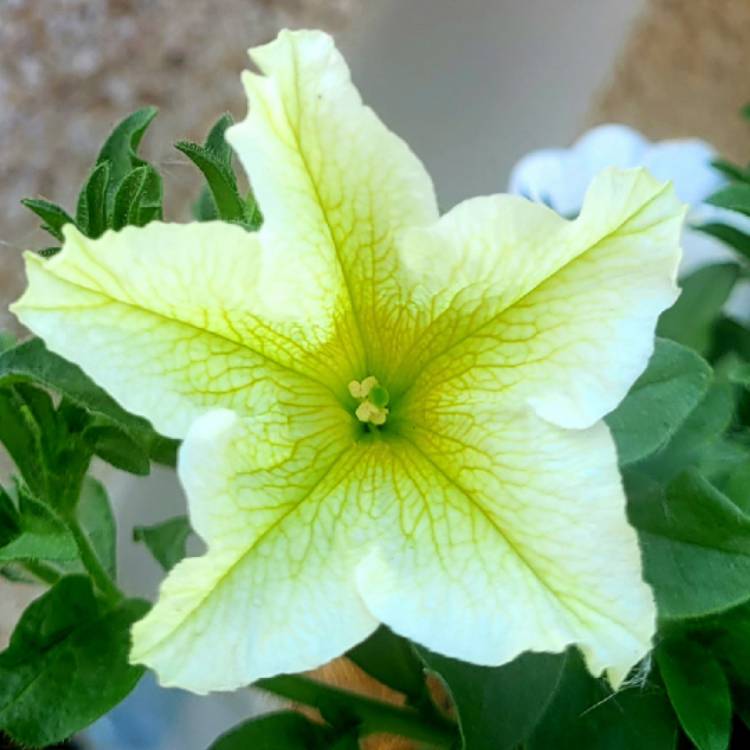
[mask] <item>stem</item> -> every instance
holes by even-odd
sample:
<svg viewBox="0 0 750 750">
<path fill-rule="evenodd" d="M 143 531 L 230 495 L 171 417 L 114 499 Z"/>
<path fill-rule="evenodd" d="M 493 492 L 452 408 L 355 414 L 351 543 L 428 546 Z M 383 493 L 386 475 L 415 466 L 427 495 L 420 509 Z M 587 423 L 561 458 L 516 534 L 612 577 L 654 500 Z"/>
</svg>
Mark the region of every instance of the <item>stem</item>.
<svg viewBox="0 0 750 750">
<path fill-rule="evenodd" d="M 428 722 L 414 709 L 395 706 L 365 697 L 352 692 L 335 688 L 303 676 L 295 675 L 280 675 L 275 677 L 259 680 L 255 686 L 284 698 L 319 709 L 324 719 L 331 715 L 354 715 L 358 720 L 359 737 L 382 732 L 426 743 L 434 748 L 449 750 L 455 746 L 457 735 L 452 725 L 441 726 Z"/>
<path fill-rule="evenodd" d="M 37 579 L 49 585 L 53 585 L 59 581 L 62 576 L 60 572 L 50 565 L 37 561 L 30 560 L 23 563 L 23 567 Z"/>
<path fill-rule="evenodd" d="M 96 586 L 107 598 L 113 601 L 118 601 L 124 596 L 101 563 L 88 537 L 75 518 L 67 518 L 67 525 L 73 536 L 79 551 L 80 558 Z"/>
</svg>

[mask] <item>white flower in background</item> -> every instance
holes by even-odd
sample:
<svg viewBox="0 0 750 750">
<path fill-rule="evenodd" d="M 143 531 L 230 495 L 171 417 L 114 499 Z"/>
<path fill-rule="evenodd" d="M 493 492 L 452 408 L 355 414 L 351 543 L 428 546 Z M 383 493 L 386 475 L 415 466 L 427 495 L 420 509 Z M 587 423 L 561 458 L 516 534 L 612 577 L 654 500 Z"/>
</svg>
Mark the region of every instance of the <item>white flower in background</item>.
<svg viewBox="0 0 750 750">
<path fill-rule="evenodd" d="M 524 156 L 512 169 L 508 191 L 548 205 L 564 216 L 576 216 L 581 208 L 585 191 L 594 176 L 607 167 L 644 167 L 660 181 L 671 180 L 674 184 L 677 196 L 690 206 L 684 233 L 681 272 L 683 276 L 705 265 L 735 260 L 737 256 L 729 247 L 712 237 L 689 227 L 711 222 L 720 222 L 750 233 L 750 218 L 705 203 L 706 199 L 727 182 L 724 176 L 710 164 L 718 155 L 711 145 L 699 139 L 680 139 L 651 142 L 629 126 L 617 124 L 605 124 L 589 130 L 569 148 L 553 148 L 534 151 Z M 739 283 L 726 306 L 726 312 L 736 319 L 750 321 L 750 287 L 745 283 Z"/>
</svg>

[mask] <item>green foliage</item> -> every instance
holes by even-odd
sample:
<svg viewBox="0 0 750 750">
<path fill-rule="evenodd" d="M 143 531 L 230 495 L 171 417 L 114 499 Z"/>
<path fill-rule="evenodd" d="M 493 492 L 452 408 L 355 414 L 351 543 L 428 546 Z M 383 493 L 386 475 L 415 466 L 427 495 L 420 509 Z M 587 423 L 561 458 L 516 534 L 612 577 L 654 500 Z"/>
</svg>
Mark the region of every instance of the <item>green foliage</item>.
<svg viewBox="0 0 750 750">
<path fill-rule="evenodd" d="M 232 165 L 232 151 L 225 139 L 225 130 L 233 124 L 232 116 L 225 112 L 212 127 L 203 145 L 185 141 L 178 142 L 175 147 L 186 156 L 200 169 L 207 183 L 194 209 L 194 213 L 199 220 L 212 220 L 217 219 L 242 225 L 251 231 L 257 230 L 262 222 L 262 216 L 251 192 L 244 199 L 240 194 L 235 174 Z"/>
<path fill-rule="evenodd" d="M 138 155 L 137 150 L 143 135 L 158 111 L 152 106 L 132 113 L 116 126 L 100 151 L 91 172 L 79 194 L 74 219 L 60 206 L 43 199 L 26 199 L 21 202 L 43 220 L 42 228 L 49 232 L 58 242 L 64 242 L 63 227 L 73 223 L 86 237 L 97 238 L 108 229 L 120 229 L 127 225 L 143 226 L 151 221 L 162 218 L 162 180 L 158 172 Z M 59 251 L 60 247 L 52 247 L 40 252 L 47 257 Z"/>
<path fill-rule="evenodd" d="M 732 718 L 732 709 L 729 683 L 719 661 L 708 651 L 689 639 L 677 637 L 665 640 L 655 651 L 656 659 L 670 699 L 685 731 L 699 750 L 726 750 L 729 746 Z"/>
<path fill-rule="evenodd" d="M 209 750 L 281 750 L 325 750 L 330 747 L 329 740 L 329 732 L 323 727 L 310 721 L 297 712 L 285 711 L 266 715 L 247 721 L 232 729 L 220 737 L 211 745 Z"/>
<path fill-rule="evenodd" d="M 148 527 L 144 526 L 138 526 L 133 529 L 133 540 L 144 543 L 154 557 L 165 571 L 169 571 L 181 560 L 185 557 L 187 541 L 192 531 L 188 518 L 184 516 L 179 516 Z"/>
<path fill-rule="evenodd" d="M 606 418 L 617 444 L 620 464 L 624 466 L 641 460 L 655 453 L 666 445 L 707 392 L 712 375 L 710 366 L 693 351 L 668 340 L 657 339 L 655 350 L 647 368 L 631 389 L 627 397 L 618 408 Z"/>
<path fill-rule="evenodd" d="M 165 438 L 156 433 L 146 419 L 128 413 L 76 366 L 48 350 L 40 339 L 33 339 L 0 353 L 0 386 L 32 382 L 59 394 L 92 417 L 87 426 L 91 431 L 88 436 L 96 451 L 102 450 L 104 457 L 115 455 L 112 430 L 117 432 L 119 441 L 129 440 L 129 445 L 136 446 L 128 460 L 133 461 L 139 460 L 137 454 L 144 451 L 151 460 L 174 465 L 176 454 L 176 441 Z M 109 428 L 109 432 L 104 432 L 105 440 L 100 429 L 105 427 Z M 121 468 L 127 467 L 115 461 L 115 465 Z M 123 456 L 122 443 L 118 455 Z"/>
<path fill-rule="evenodd" d="M 670 339 L 693 349 L 703 356 L 710 354 L 713 341 L 714 326 L 721 310 L 739 277 L 740 271 L 739 265 L 732 263 L 722 263 L 701 268 L 682 280 L 680 284 L 682 291 L 676 303 L 661 316 L 657 330 L 659 336 Z"/>
<path fill-rule="evenodd" d="M 512 750 L 527 741 L 557 691 L 565 663 L 565 655 L 525 653 L 504 667 L 492 668 L 472 665 L 418 648 L 419 653 L 427 667 L 441 677 L 455 702 L 464 747 L 474 750 Z"/>
<path fill-rule="evenodd" d="M 143 669 L 129 665 L 127 659 L 129 644 L 128 631 L 133 622 L 143 616 L 149 607 L 146 603 L 138 600 L 122 600 L 113 605 L 106 605 L 96 599 L 89 579 L 82 576 L 71 576 L 62 579 L 25 611 L 13 634 L 8 648 L 0 654 L 0 729 L 19 743 L 33 747 L 42 747 L 65 739 L 116 705 L 130 692 L 142 675 Z"/>
</svg>

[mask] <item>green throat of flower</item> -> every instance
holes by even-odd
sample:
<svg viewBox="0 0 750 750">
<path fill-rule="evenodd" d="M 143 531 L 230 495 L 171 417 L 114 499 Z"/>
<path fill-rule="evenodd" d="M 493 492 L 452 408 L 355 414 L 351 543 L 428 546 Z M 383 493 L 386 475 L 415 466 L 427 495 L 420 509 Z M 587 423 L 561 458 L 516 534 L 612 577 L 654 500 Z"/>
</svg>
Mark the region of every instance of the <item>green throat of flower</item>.
<svg viewBox="0 0 750 750">
<path fill-rule="evenodd" d="M 386 388 L 378 383 L 377 377 L 369 376 L 360 382 L 354 380 L 349 383 L 348 388 L 351 395 L 358 400 L 359 404 L 355 412 L 356 417 L 363 423 L 378 426 L 385 424 L 389 411 L 387 407 L 390 397 Z"/>
</svg>

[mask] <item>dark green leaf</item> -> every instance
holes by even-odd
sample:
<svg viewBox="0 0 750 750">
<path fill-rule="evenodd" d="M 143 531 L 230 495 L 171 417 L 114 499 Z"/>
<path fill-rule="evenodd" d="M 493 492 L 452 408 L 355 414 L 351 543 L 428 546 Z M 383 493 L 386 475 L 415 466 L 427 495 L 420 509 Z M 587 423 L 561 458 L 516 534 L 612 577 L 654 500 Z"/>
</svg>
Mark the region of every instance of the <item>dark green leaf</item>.
<svg viewBox="0 0 750 750">
<path fill-rule="evenodd" d="M 91 238 L 97 238 L 107 229 L 107 193 L 110 182 L 110 166 L 108 162 L 97 164 L 79 195 L 76 211 L 76 224 L 85 235 Z"/>
<path fill-rule="evenodd" d="M 106 606 L 95 599 L 90 580 L 79 575 L 62 579 L 24 612 L 12 636 L 9 647 L 0 654 L 0 728 L 18 742 L 39 747 L 61 741 L 88 725 L 119 703 L 133 688 L 143 673 L 143 668 L 128 664 L 129 628 L 147 612 L 148 604 L 137 600 L 124 600 L 113 606 Z"/>
<path fill-rule="evenodd" d="M 185 557 L 187 540 L 191 532 L 191 527 L 187 516 L 178 516 L 149 527 L 141 526 L 135 527 L 133 531 L 133 540 L 144 543 L 154 557 L 165 570 L 169 571 L 181 560 Z"/>
<path fill-rule="evenodd" d="M 732 716 L 731 696 L 728 681 L 720 664 L 705 648 L 686 638 L 669 638 L 659 645 L 655 654 L 669 697 L 683 728 L 699 750 L 726 750 L 729 745 Z"/>
<path fill-rule="evenodd" d="M 679 476 L 668 485 L 665 493 L 659 484 L 643 477 L 630 477 L 627 483 L 629 516 L 632 524 L 638 529 L 643 552 L 644 576 L 653 587 L 660 617 L 670 619 L 700 617 L 734 607 L 750 598 L 750 519 L 731 501 L 692 469 Z"/>
<path fill-rule="evenodd" d="M 67 224 L 74 223 L 74 220 L 69 216 L 65 210 L 55 204 L 42 199 L 24 199 L 20 202 L 41 218 L 44 223 L 42 228 L 48 232 L 59 241 L 63 241 L 62 228 Z"/>
<path fill-rule="evenodd" d="M 750 178 L 750 174 L 748 171 L 741 167 L 724 159 L 716 159 L 712 161 L 712 166 L 733 181 L 747 182 Z"/>
<path fill-rule="evenodd" d="M 41 339 L 33 339 L 0 354 L 0 385 L 17 382 L 34 382 L 59 393 L 91 414 L 123 430 L 139 445 L 144 446 L 153 461 L 175 465 L 177 441 L 166 438 L 156 433 L 148 421 L 125 411 L 104 390 L 99 387 L 75 365 L 47 350 Z"/>
<path fill-rule="evenodd" d="M 750 258 L 750 235 L 747 234 L 731 226 L 718 223 L 709 223 L 693 227 L 694 230 L 700 231 L 716 238 L 728 245 L 747 258 Z"/>
<path fill-rule="evenodd" d="M 406 695 L 412 704 L 420 704 L 426 696 L 424 669 L 422 662 L 417 656 L 410 642 L 394 633 L 385 626 L 380 626 L 370 637 L 348 652 L 347 656 L 358 666 L 371 676 L 388 686 Z"/>
<path fill-rule="evenodd" d="M 100 482 L 92 477 L 86 477 L 83 483 L 80 500 L 76 508 L 76 515 L 79 523 L 89 539 L 99 560 L 111 578 L 116 578 L 116 526 L 114 517 L 106 490 Z"/>
<path fill-rule="evenodd" d="M 506 665 L 494 668 L 476 666 L 433 653 L 421 647 L 416 649 L 429 669 L 438 674 L 446 685 L 456 705 L 464 746 L 469 750 L 512 750 L 528 738 L 546 710 L 557 690 L 566 659 L 564 654 L 525 653 Z"/>
<path fill-rule="evenodd" d="M 115 193 L 121 182 L 133 169 L 144 166 L 146 162 L 137 155 L 138 147 L 146 130 L 156 115 L 158 110 L 153 107 L 146 107 L 134 112 L 119 123 L 114 129 L 101 149 L 97 158 L 97 165 L 109 163 L 111 183 L 107 203 L 110 207 L 114 200 Z"/>
<path fill-rule="evenodd" d="M 122 429 L 111 424 L 99 424 L 96 418 L 91 425 L 86 427 L 83 434 L 85 439 L 95 454 L 113 466 L 127 472 L 138 475 L 147 475 L 150 471 L 150 463 L 149 456 L 144 447 L 134 441 L 132 437 Z"/>
<path fill-rule="evenodd" d="M 650 458 L 641 467 L 650 474 L 665 480 L 671 479 L 681 471 L 691 466 L 700 466 L 707 448 L 720 441 L 732 422 L 735 406 L 735 395 L 733 387 L 727 382 L 714 382 L 701 402 L 687 417 L 664 450 Z"/>
<path fill-rule="evenodd" d="M 219 217 L 226 221 L 242 222 L 245 217 L 245 206 L 237 188 L 236 179 L 230 167 L 216 154 L 212 150 L 194 143 L 183 141 L 176 143 L 175 147 L 193 161 L 203 174 L 207 182 L 213 198 Z"/>
<path fill-rule="evenodd" d="M 711 348 L 713 328 L 722 308 L 739 277 L 740 267 L 733 263 L 706 266 L 699 269 L 681 281 L 682 293 L 673 307 L 663 313 L 658 323 L 657 334 L 692 348 L 706 357 Z"/>
<path fill-rule="evenodd" d="M 740 509 L 744 514 L 750 514 L 750 462 L 746 462 L 736 467 L 727 480 L 723 489 L 725 493 Z"/>
<path fill-rule="evenodd" d="M 78 551 L 75 541 L 64 522 L 53 510 L 21 491 L 19 501 L 18 513 L 16 517 L 19 531 L 10 542 L 0 548 L 0 562 L 7 562 L 23 560 L 39 560 L 60 562 L 77 560 Z"/>
<path fill-rule="evenodd" d="M 750 185 L 742 183 L 735 183 L 724 188 L 715 193 L 707 199 L 707 203 L 716 206 L 750 215 Z"/>
<path fill-rule="evenodd" d="M 664 691 L 656 686 L 647 684 L 643 687 L 625 687 L 613 694 L 602 680 L 595 680 L 587 671 L 578 653 L 570 651 L 555 695 L 524 748 L 531 750 L 568 749 L 573 750 L 673 750 L 676 746 L 678 732 L 675 719 Z"/>
<path fill-rule="evenodd" d="M 115 194 L 113 210 L 110 224 L 113 229 L 118 230 L 127 225 L 144 226 L 154 220 L 162 219 L 162 181 L 160 175 L 149 165 L 144 165 L 133 170 L 123 178 Z"/>
<path fill-rule="evenodd" d="M 664 447 L 688 415 L 706 394 L 711 378 L 711 367 L 693 351 L 668 340 L 658 339 L 648 367 L 636 382 L 623 402 L 606 419 L 617 445 L 620 464 L 626 465 L 640 460 Z"/>
<path fill-rule="evenodd" d="M 2 553 L 2 549 L 11 542 L 15 540 L 21 533 L 21 528 L 19 515 L 14 502 L 1 485 L 0 488 L 0 556 Z"/>
<path fill-rule="evenodd" d="M 227 112 L 220 116 L 209 132 L 204 143 L 204 147 L 208 150 L 221 162 L 228 168 L 231 168 L 233 152 L 225 137 L 225 132 L 234 122 L 231 114 Z"/>
<path fill-rule="evenodd" d="M 233 728 L 219 738 L 210 746 L 209 750 L 322 750 L 328 746 L 327 742 L 331 733 L 323 727 L 313 723 L 299 713 L 292 711 L 284 711 L 258 717 L 245 722 Z"/>
<path fill-rule="evenodd" d="M 193 205 L 191 210 L 194 218 L 199 221 L 211 221 L 219 219 L 219 217 L 217 209 L 208 186 L 204 186 L 201 191 L 197 200 Z"/>
</svg>

